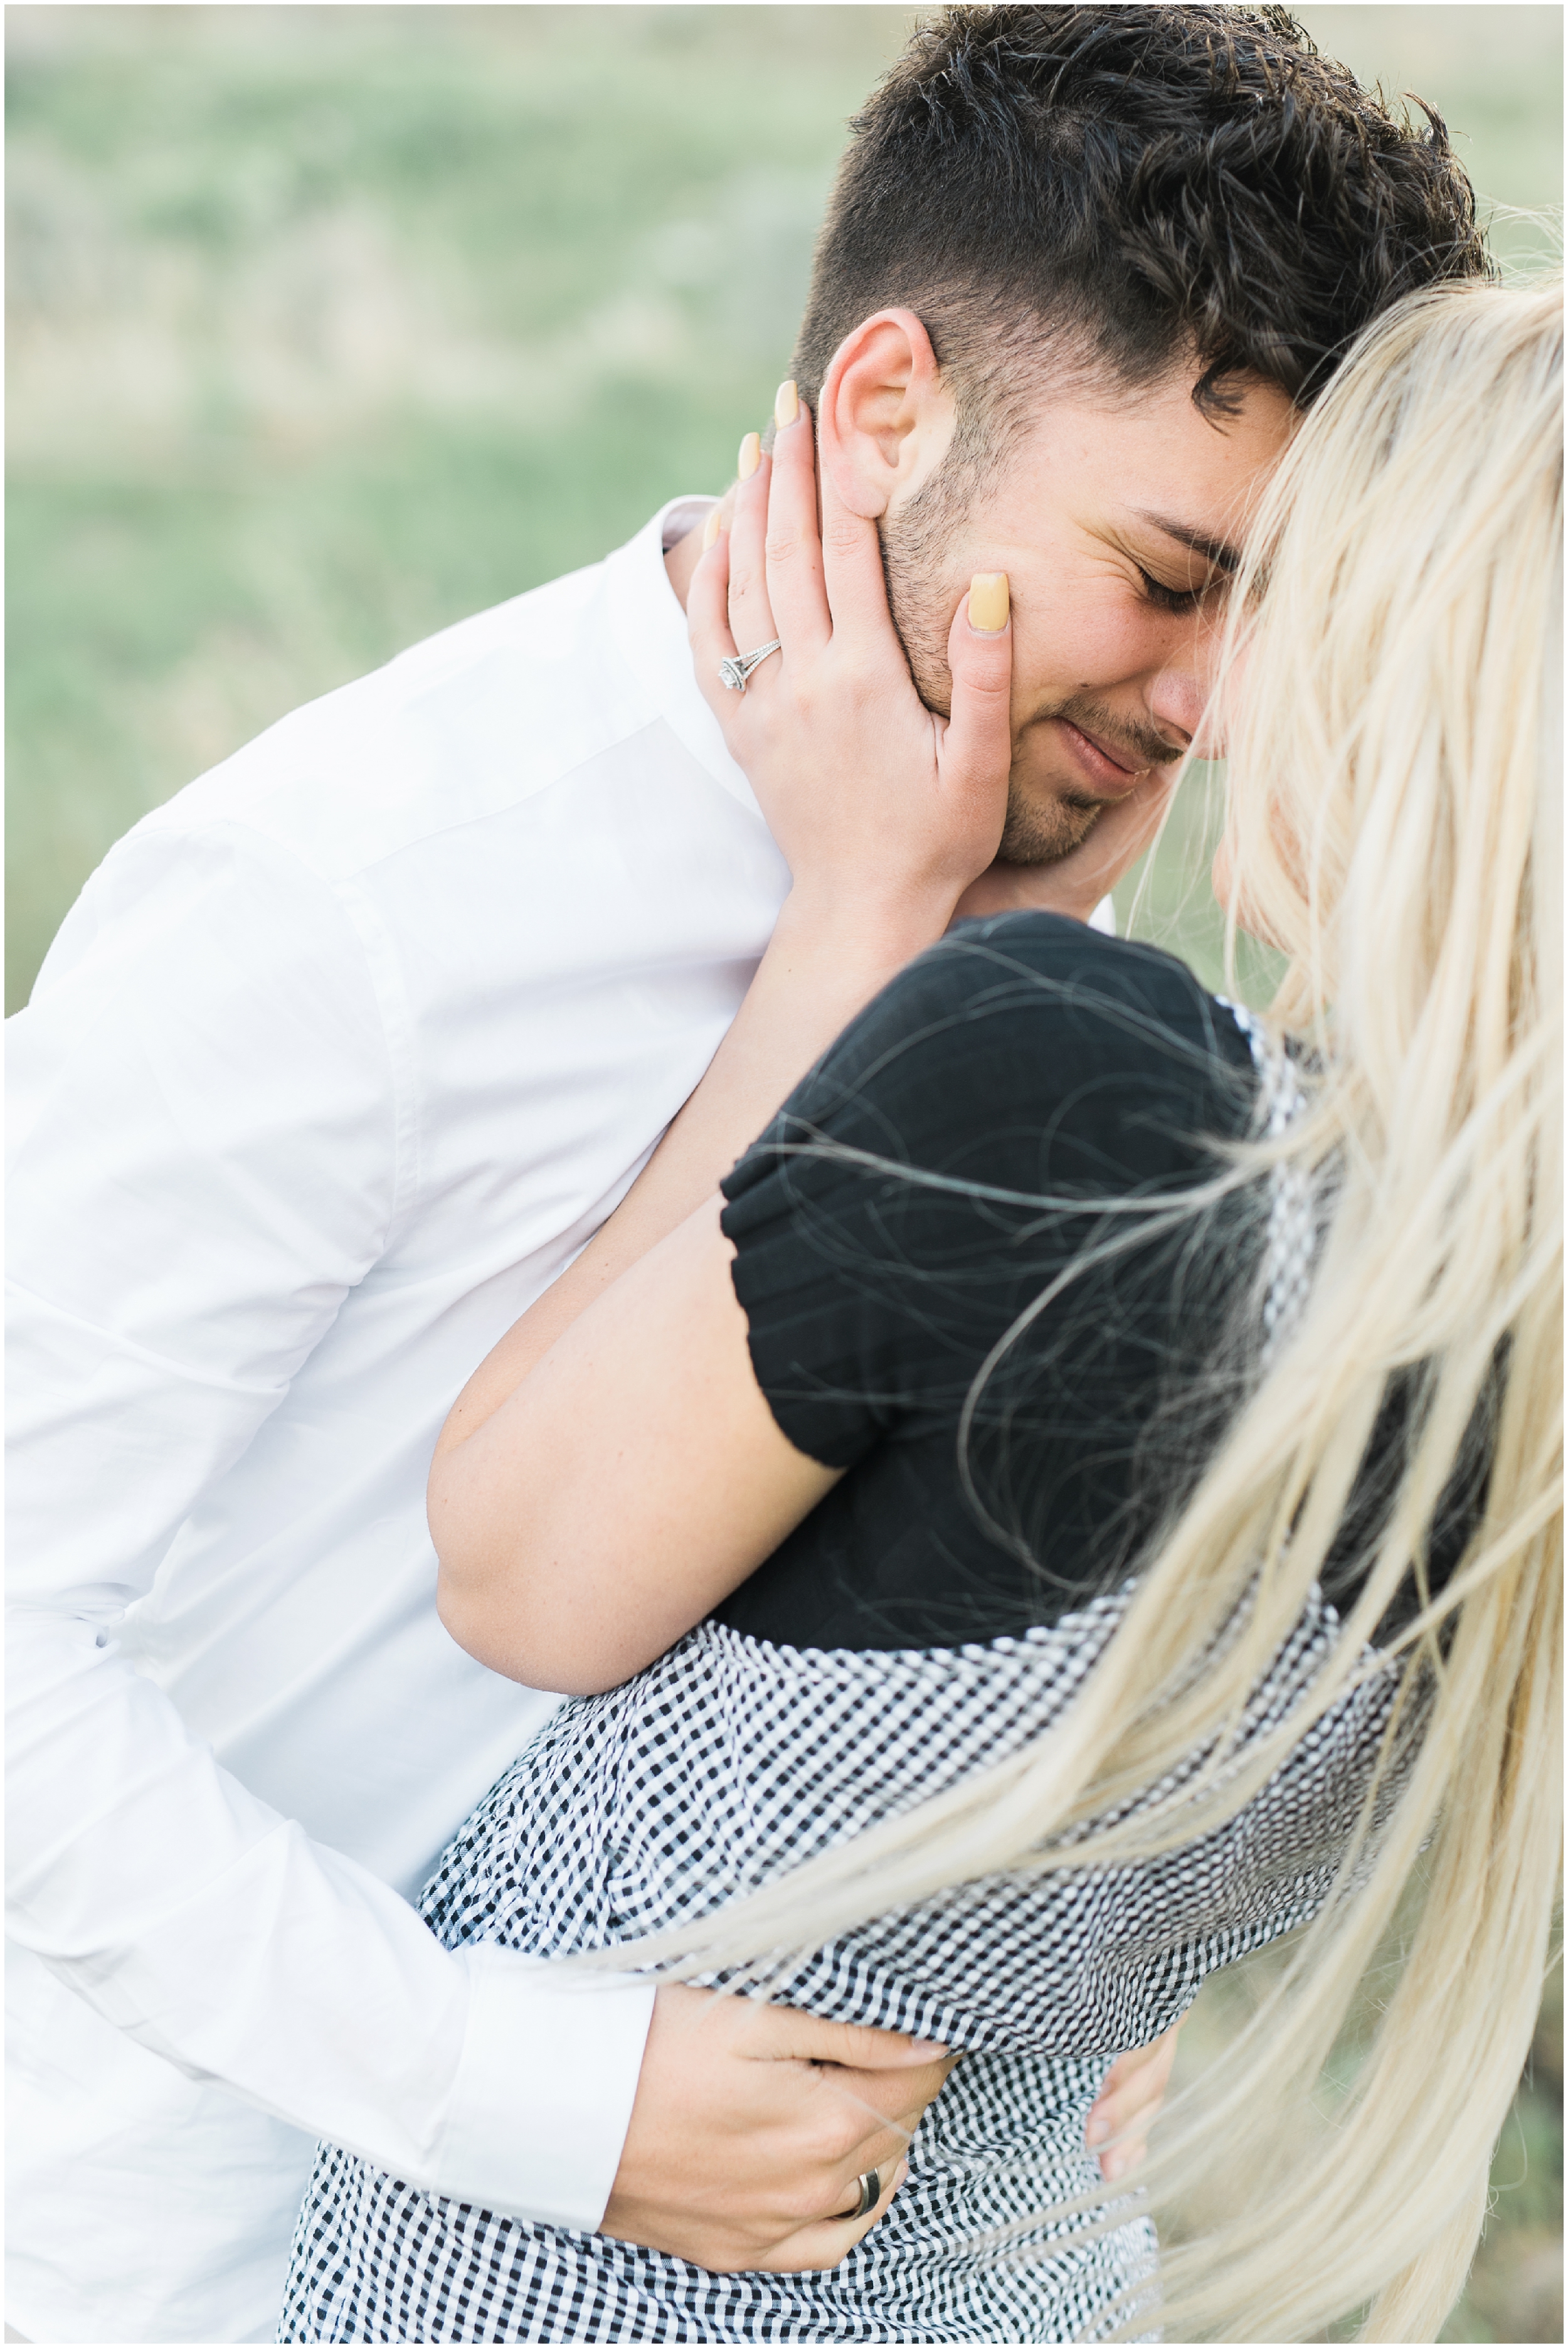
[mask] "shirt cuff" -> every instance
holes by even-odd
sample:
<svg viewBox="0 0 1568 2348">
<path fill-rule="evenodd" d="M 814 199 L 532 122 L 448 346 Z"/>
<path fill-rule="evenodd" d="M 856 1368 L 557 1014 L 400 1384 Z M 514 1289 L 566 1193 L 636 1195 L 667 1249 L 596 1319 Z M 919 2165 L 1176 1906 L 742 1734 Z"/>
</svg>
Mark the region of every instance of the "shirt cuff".
<svg viewBox="0 0 1568 2348">
<path fill-rule="evenodd" d="M 440 2196 L 543 2223 L 596 2231 L 609 2199 L 629 2127 L 655 1993 L 654 1982 L 578 1972 L 484 1944 L 453 1952 L 470 1976 L 470 2003 L 466 2034 L 432 2187 Z"/>
</svg>

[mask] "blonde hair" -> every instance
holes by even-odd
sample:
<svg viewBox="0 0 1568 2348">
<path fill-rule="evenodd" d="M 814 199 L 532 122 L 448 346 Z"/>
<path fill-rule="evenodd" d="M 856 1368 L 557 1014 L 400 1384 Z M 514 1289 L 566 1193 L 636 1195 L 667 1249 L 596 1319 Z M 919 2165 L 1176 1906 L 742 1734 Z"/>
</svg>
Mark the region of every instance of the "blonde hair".
<svg viewBox="0 0 1568 2348">
<path fill-rule="evenodd" d="M 1163 2260 L 1163 2322 L 1171 2337 L 1300 2340 L 1369 2300 L 1365 2339 L 1431 2341 L 1462 2283 L 1485 2208 L 1489 2160 L 1528 2051 L 1546 1959 L 1560 1836 L 1561 1334 L 1560 1148 L 1562 293 L 1471 286 L 1412 296 L 1368 330 L 1297 436 L 1264 504 L 1233 604 L 1221 678 L 1246 649 L 1245 708 L 1230 736 L 1230 950 L 1240 910 L 1288 959 L 1269 1019 L 1314 1056 L 1307 1113 L 1193 1202 L 1282 1166 L 1313 1186 L 1326 1225 L 1307 1307 L 1143 1567 L 1122 1624 L 1074 1706 L 1020 1756 L 822 1856 L 679 1936 L 677 1973 L 766 1962 L 959 1883 L 1012 1867 L 1051 1871 L 1150 1858 L 1223 1825 L 1367 1669 L 1374 1633 L 1408 1658 L 1402 1710 L 1422 1731 L 1398 1767 L 1391 1737 L 1379 1767 L 1388 1814 L 1374 1836 L 1370 1796 L 1357 1858 L 1200 2097 L 1183 2097 L 1146 2176 L 1155 2195 L 1222 2137 L 1254 2188 L 1213 2231 Z M 1336 1545 L 1390 1385 L 1411 1381 L 1391 1508 L 1366 1538 L 1356 1599 L 1309 1699 L 1234 1761 L 1126 1808 L 1195 1751 L 1231 1752 L 1251 1688 L 1300 1618 Z M 1327 2134 L 1298 2127 L 1356 1995 L 1414 1885 L 1420 1897 L 1369 2048 Z M 1436 1594 L 1425 1579 L 1433 1521 L 1479 1414 L 1491 1429 L 1487 1498 L 1456 1571 Z M 670 1936 L 610 1952 L 617 1963 L 677 1952 Z M 1389 1609 L 1415 1583 L 1416 1604 L 1390 1639 Z"/>
</svg>

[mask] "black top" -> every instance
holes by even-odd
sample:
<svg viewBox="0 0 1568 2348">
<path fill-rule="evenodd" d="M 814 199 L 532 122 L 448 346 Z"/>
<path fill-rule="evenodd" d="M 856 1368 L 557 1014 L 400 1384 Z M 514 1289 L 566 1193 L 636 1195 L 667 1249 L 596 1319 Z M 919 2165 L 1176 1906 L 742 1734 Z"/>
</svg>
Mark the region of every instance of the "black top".
<svg viewBox="0 0 1568 2348">
<path fill-rule="evenodd" d="M 1191 1218 L 1170 1213 L 1174 1198 L 1220 1169 L 1223 1146 L 1252 1130 L 1259 1087 L 1249 1046 L 1235 1020 L 1175 959 L 1048 914 L 1020 913 L 964 925 L 901 973 L 846 1030 L 723 1184 L 736 1292 L 748 1315 L 753 1365 L 781 1428 L 799 1450 L 849 1474 L 715 1613 L 735 1628 L 782 1643 L 868 1650 L 966 1644 L 1049 1622 L 1122 1576 L 1209 1447 L 1197 1423 L 1224 1402 L 1213 1369 L 1258 1259 L 1263 1220 L 1238 1203 L 1197 1247 Z M 1030 1306 L 1040 1308 L 973 1391 L 989 1356 Z M 1083 1251 L 1111 1241 L 1115 1252 L 1052 1287 Z M 1164 1219 L 1128 1213 L 1127 1202 L 1163 1201 Z"/>
</svg>

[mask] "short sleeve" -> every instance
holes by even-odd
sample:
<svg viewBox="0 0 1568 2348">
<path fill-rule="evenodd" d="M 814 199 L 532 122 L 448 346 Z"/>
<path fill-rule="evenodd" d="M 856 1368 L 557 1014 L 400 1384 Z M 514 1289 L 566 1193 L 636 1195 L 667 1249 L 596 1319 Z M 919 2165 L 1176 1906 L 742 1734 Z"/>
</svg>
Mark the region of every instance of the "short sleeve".
<svg viewBox="0 0 1568 2348">
<path fill-rule="evenodd" d="M 957 1417 L 978 1372 L 1021 1314 L 1102 1230 L 1112 1202 L 1166 1194 L 1214 1169 L 1214 1137 L 1245 1132 L 1255 1094 L 1249 1051 L 1229 1014 L 1172 958 L 1045 914 L 1015 914 L 961 927 L 901 973 L 846 1030 L 724 1182 L 723 1229 L 736 1249 L 733 1282 L 748 1320 L 753 1366 L 782 1430 L 796 1447 L 829 1468 L 851 1468 L 884 1438 L 920 1436 Z"/>
</svg>

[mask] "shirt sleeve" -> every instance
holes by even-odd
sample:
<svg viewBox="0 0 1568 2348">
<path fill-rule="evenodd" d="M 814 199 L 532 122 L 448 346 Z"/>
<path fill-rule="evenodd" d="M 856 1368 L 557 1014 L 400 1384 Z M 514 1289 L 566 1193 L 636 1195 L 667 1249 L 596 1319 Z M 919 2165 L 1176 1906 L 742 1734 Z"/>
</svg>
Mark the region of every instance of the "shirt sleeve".
<svg viewBox="0 0 1568 2348">
<path fill-rule="evenodd" d="M 852 1468 L 884 1437 L 921 1434 L 956 1420 L 978 1373 L 1009 1329 L 1091 1245 L 1128 1228 L 1126 1203 L 1170 1198 L 1215 1169 L 1212 1137 L 1245 1131 L 1255 1090 L 1246 1047 L 1226 1014 L 1173 958 L 1099 936 L 1063 918 L 1012 915 L 964 927 L 911 965 L 846 1030 L 724 1182 L 723 1228 L 737 1250 L 732 1277 L 748 1320 L 753 1366 L 780 1426 L 795 1447 L 830 1468 Z M 1037 1340 L 1058 1321 L 1102 1309 L 1104 1282 L 1080 1276 L 1034 1324 Z M 1013 1389 L 1007 1375 L 994 1385 L 993 1407 L 1005 1416 Z"/>
<path fill-rule="evenodd" d="M 646 1983 L 584 1983 L 504 1951 L 446 1952 L 390 1887 L 252 1796 L 186 1727 L 173 1704 L 120 1651 L 116 1635 L 186 1516 L 246 1447 L 395 1228 L 411 1193 L 403 1046 L 376 985 L 355 901 L 241 826 L 186 834 L 149 825 L 114 850 L 67 922 L 27 1010 L 10 1023 L 11 1432 L 8 1478 L 8 1930 L 111 2024 L 177 2066 L 430 2190 L 548 2222 L 592 2228 L 602 2216 L 629 2123 L 653 1993 Z"/>
</svg>

